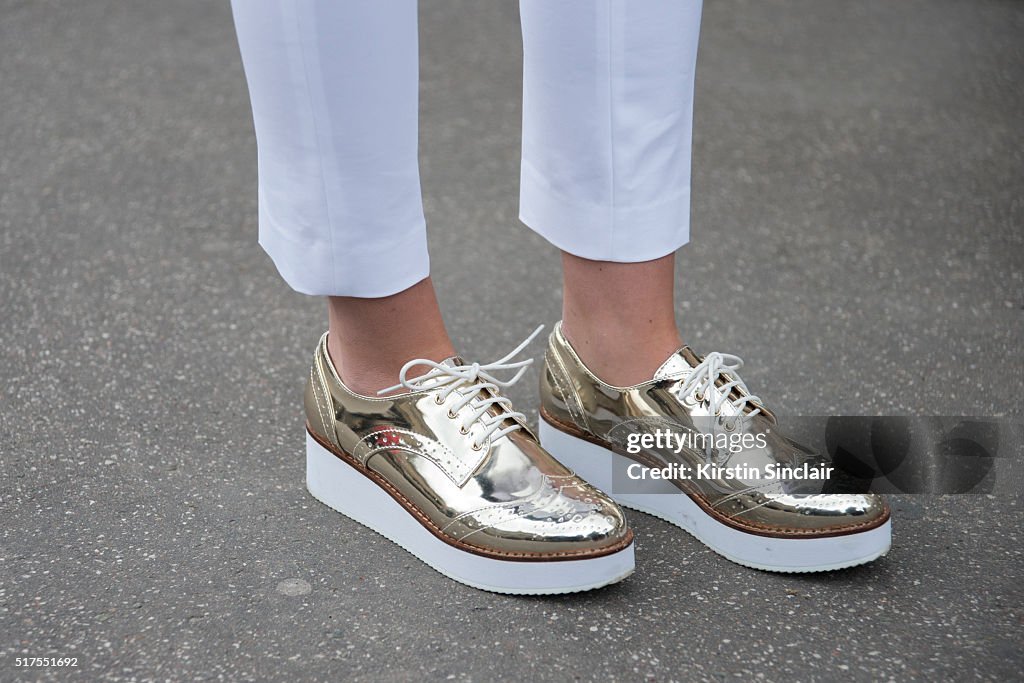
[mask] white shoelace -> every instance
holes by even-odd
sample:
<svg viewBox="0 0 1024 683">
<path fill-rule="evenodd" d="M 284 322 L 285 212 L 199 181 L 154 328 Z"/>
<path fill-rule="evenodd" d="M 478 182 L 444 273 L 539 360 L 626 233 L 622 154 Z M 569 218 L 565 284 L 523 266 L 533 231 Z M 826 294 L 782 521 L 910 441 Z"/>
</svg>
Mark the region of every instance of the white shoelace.
<svg viewBox="0 0 1024 683">
<path fill-rule="evenodd" d="M 509 387 L 517 382 L 533 362 L 532 358 L 513 362 L 509 361 L 519 353 L 540 333 L 544 326 L 540 325 L 512 351 L 493 363 L 449 366 L 427 359 L 414 359 L 404 365 L 399 374 L 399 384 L 379 391 L 379 396 L 404 387 L 413 392 L 429 387 L 440 389 L 434 400 L 441 404 L 455 391 L 461 398 L 450 407 L 450 415 L 455 414 L 472 402 L 474 408 L 460 424 L 461 431 L 466 432 L 477 421 L 484 428 L 481 434 L 474 438 L 472 447 L 479 451 L 483 446 L 480 441 L 494 440 L 522 427 L 516 419 L 525 420 L 525 415 L 513 410 L 509 398 L 496 394 L 486 398 L 477 398 L 485 390 L 499 391 L 501 387 Z M 431 368 L 428 372 L 411 379 L 406 378 L 409 370 L 417 365 Z M 502 380 L 490 373 L 516 370 L 512 379 Z M 487 414 L 491 406 L 499 406 L 502 410 L 496 415 Z M 500 428 L 500 424 L 510 418 L 514 424 Z"/>
<path fill-rule="evenodd" d="M 745 418 L 752 417 L 760 412 L 761 398 L 751 394 L 737 372 L 743 365 L 742 359 L 735 355 L 711 352 L 693 369 L 679 390 L 679 395 L 684 396 L 695 390 L 695 398 L 699 401 L 707 396 L 709 404 L 709 413 L 719 417 L 721 406 L 727 403 L 736 409 L 738 418 L 743 418 L 745 405 L 750 404 L 755 407 Z M 742 390 L 743 395 L 734 400 L 728 400 L 732 389 L 737 387 Z M 727 378 L 730 374 L 734 379 L 719 387 L 716 383 L 719 377 Z"/>
</svg>

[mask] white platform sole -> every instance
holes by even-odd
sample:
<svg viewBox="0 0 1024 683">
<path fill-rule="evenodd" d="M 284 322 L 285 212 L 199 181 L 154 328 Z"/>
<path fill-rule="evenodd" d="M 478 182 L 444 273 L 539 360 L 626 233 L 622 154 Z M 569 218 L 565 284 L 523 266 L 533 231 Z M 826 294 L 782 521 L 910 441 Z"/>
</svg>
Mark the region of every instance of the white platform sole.
<svg viewBox="0 0 1024 683">
<path fill-rule="evenodd" d="M 626 481 L 626 470 L 634 461 L 596 444 L 566 433 L 552 426 L 542 418 L 538 421 L 541 443 L 553 456 L 590 483 L 613 497 L 620 505 L 656 516 L 682 528 L 716 552 L 732 561 L 748 567 L 775 572 L 815 572 L 835 570 L 867 563 L 885 554 L 891 547 L 891 520 L 871 530 L 835 537 L 798 539 L 769 537 L 745 532 L 720 522 L 706 512 L 684 493 L 616 493 L 613 481 Z"/>
<path fill-rule="evenodd" d="M 407 550 L 428 565 L 448 577 L 475 588 L 499 593 L 533 595 L 569 593 L 594 589 L 621 581 L 634 571 L 634 544 L 614 553 L 596 558 L 550 561 L 512 561 L 489 558 L 459 549 L 439 539 L 422 525 L 384 489 L 330 452 L 307 433 L 306 481 L 309 492 L 322 503 L 373 530 Z"/>
</svg>

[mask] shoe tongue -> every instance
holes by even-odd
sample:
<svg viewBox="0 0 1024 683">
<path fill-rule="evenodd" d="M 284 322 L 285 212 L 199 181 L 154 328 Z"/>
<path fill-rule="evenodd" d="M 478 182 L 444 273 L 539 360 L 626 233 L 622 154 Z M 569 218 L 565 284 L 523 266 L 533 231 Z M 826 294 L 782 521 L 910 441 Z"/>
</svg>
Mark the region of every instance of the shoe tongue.
<svg viewBox="0 0 1024 683">
<path fill-rule="evenodd" d="M 439 363 L 447 367 L 453 367 L 469 365 L 461 356 L 456 355 L 445 359 Z M 504 417 L 508 411 L 498 405 L 493 404 L 487 409 L 486 414 L 495 417 L 501 416 Z M 472 404 L 478 404 L 481 399 L 490 396 L 494 396 L 495 392 L 488 388 L 484 393 L 478 394 L 476 398 L 471 401 Z M 506 417 L 502 422 L 502 427 L 509 426 L 514 423 L 518 423 L 512 417 Z M 439 382 L 444 381 L 439 378 Z"/>
<path fill-rule="evenodd" d="M 686 376 L 700 361 L 688 346 L 684 346 L 679 350 L 672 354 L 657 370 L 654 375 L 654 380 L 671 380 L 680 379 Z"/>
<path fill-rule="evenodd" d="M 654 376 L 654 380 L 680 380 L 685 379 L 692 369 L 698 366 L 702 360 L 688 346 L 684 346 L 672 355 L 659 367 Z M 729 394 L 729 399 L 733 401 L 739 400 L 743 395 L 738 387 L 734 387 Z M 716 378 L 716 386 L 723 386 L 727 381 L 726 377 L 721 375 Z M 758 406 L 761 412 L 774 420 L 774 414 L 762 406 Z M 748 403 L 744 408 L 744 412 L 748 413 L 752 411 L 754 406 Z"/>
</svg>

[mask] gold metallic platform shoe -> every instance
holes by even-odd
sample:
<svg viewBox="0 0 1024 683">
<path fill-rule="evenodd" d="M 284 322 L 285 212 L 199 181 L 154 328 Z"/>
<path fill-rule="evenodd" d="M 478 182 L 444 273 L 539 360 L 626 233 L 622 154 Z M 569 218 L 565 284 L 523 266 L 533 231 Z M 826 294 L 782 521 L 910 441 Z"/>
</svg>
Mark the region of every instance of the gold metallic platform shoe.
<svg viewBox="0 0 1024 683">
<path fill-rule="evenodd" d="M 869 562 L 888 552 L 891 544 L 890 510 L 878 495 L 821 494 L 821 482 L 806 477 L 825 473 L 826 462 L 776 431 L 776 419 L 735 375 L 742 362 L 737 357 L 714 353 L 700 359 L 687 346 L 671 356 L 649 381 L 630 387 L 613 387 L 601 381 L 586 368 L 563 335 L 559 323 L 551 335 L 541 378 L 541 409 L 540 432 L 542 443 L 555 457 L 623 505 L 658 516 L 686 530 L 721 555 L 740 564 L 769 571 L 804 572 L 833 570 Z"/>
<path fill-rule="evenodd" d="M 328 355 L 325 333 L 317 348 L 305 394 L 307 425 L 307 486 L 312 495 L 325 504 L 385 536 L 448 577 L 477 588 L 503 593 L 548 594 L 588 590 L 619 581 L 634 571 L 633 536 L 618 505 L 557 462 L 542 447 L 499 389 L 517 382 L 532 360 L 509 362 L 540 332 L 540 328 L 508 356 L 488 365 L 466 364 L 457 356 L 440 363 L 422 359 L 405 364 L 400 374 L 400 384 L 385 391 L 385 398 L 352 393 L 339 378 Z M 425 374 L 408 380 L 407 372 L 416 365 L 431 368 Z M 516 372 L 505 382 L 491 373 Z"/>
</svg>

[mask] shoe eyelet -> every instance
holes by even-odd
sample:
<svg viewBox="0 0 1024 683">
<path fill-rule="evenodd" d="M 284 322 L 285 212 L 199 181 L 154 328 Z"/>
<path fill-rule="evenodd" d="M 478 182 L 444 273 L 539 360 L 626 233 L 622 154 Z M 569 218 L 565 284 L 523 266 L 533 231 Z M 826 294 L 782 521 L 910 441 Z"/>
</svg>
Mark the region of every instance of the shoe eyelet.
<svg viewBox="0 0 1024 683">
<path fill-rule="evenodd" d="M 700 403 L 704 401 L 704 396 L 702 392 L 694 392 L 693 397 L 694 401 L 698 403 Z"/>
<path fill-rule="evenodd" d="M 444 401 L 445 400 L 440 397 L 440 395 L 435 395 L 434 397 L 434 401 L 436 405 L 443 405 Z"/>
<path fill-rule="evenodd" d="M 461 435 L 466 435 L 470 434 L 470 430 L 469 430 L 464 426 L 460 426 L 459 431 Z"/>
<path fill-rule="evenodd" d="M 457 416 L 456 412 L 455 414 L 450 408 L 447 413 L 447 417 L 450 419 L 455 419 Z"/>
<path fill-rule="evenodd" d="M 481 451 L 483 448 L 483 446 L 474 442 L 471 446 L 472 450 L 477 451 Z"/>
</svg>

